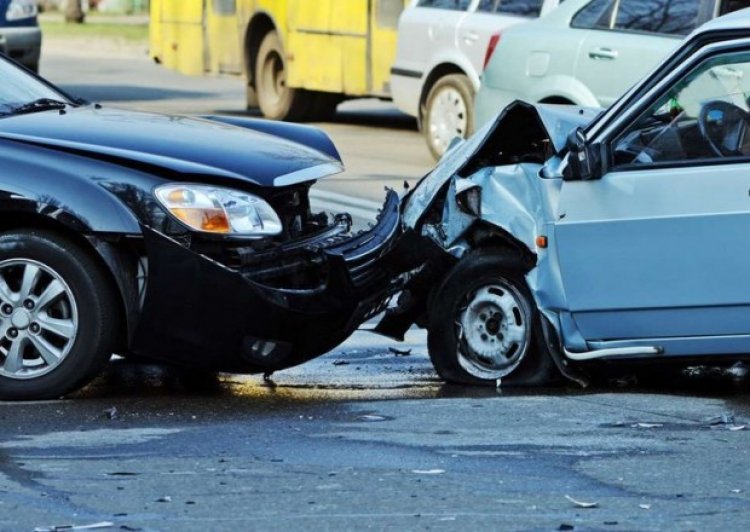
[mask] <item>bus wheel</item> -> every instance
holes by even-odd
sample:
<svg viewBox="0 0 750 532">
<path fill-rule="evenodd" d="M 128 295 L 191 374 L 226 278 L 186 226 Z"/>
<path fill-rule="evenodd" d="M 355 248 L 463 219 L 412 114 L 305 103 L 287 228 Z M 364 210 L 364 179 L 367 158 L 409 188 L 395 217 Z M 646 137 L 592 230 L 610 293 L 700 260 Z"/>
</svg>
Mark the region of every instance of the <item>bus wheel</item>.
<svg viewBox="0 0 750 532">
<path fill-rule="evenodd" d="M 311 103 L 309 93 L 304 90 L 289 88 L 286 83 L 288 73 L 282 43 L 276 31 L 270 31 L 263 39 L 256 59 L 255 74 L 255 84 L 259 106 L 264 116 L 269 119 L 293 121 L 303 120 L 307 114 Z"/>
</svg>

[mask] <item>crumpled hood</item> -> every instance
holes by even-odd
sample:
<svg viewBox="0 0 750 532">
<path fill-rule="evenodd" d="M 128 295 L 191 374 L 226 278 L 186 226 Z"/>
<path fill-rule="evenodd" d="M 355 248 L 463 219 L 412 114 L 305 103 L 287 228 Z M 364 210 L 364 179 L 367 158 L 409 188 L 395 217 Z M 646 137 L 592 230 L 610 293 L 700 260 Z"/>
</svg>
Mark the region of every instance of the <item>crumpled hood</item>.
<svg viewBox="0 0 750 532">
<path fill-rule="evenodd" d="M 492 121 L 488 123 L 475 133 L 472 137 L 451 149 L 445 154 L 433 171 L 418 184 L 406 201 L 403 212 L 403 221 L 406 227 L 414 228 L 432 203 L 438 193 L 453 176 L 462 172 L 480 152 L 487 152 L 488 143 L 497 142 L 506 132 L 509 137 L 517 135 L 518 119 L 528 123 L 536 121 L 543 130 L 538 132 L 538 139 L 549 143 L 556 154 L 564 150 L 568 136 L 575 128 L 584 126 L 596 117 L 600 110 L 573 106 L 549 105 L 533 105 L 518 100 L 509 105 Z M 521 158 L 525 153 L 517 153 Z"/>
<path fill-rule="evenodd" d="M 250 129 L 251 120 L 244 127 L 208 119 L 173 116 L 85 106 L 71 109 L 63 114 L 51 111 L 8 117 L 0 120 L 0 139 L 6 139 L 110 161 L 125 166 L 132 163 L 150 166 L 188 175 L 209 175 L 228 179 L 239 180 L 262 186 L 282 186 L 316 179 L 343 171 L 340 160 L 310 147 L 273 135 Z"/>
</svg>

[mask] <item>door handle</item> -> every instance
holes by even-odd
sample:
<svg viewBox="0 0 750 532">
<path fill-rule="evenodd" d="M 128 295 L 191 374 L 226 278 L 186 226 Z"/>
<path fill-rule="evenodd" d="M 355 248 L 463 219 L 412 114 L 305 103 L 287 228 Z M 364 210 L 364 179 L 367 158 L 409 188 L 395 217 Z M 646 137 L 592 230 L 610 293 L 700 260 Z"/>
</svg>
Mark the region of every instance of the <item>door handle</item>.
<svg viewBox="0 0 750 532">
<path fill-rule="evenodd" d="M 591 59 L 598 59 L 613 60 L 617 58 L 620 52 L 604 47 L 596 47 L 598 48 L 591 49 L 588 54 Z"/>
<path fill-rule="evenodd" d="M 463 33 L 463 39 L 466 44 L 472 44 L 478 41 L 479 37 L 478 33 L 472 31 L 468 31 L 468 32 Z"/>
</svg>

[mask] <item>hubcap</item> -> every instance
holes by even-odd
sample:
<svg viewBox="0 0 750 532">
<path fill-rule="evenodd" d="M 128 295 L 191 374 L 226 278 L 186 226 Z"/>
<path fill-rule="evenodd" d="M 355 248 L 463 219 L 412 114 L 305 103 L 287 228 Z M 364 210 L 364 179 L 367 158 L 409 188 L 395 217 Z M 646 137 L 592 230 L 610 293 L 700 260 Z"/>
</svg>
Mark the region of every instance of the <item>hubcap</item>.
<svg viewBox="0 0 750 532">
<path fill-rule="evenodd" d="M 78 319 L 76 303 L 72 292 L 60 275 L 47 265 L 28 259 L 14 259 L 0 262 L 0 376 L 16 379 L 31 379 L 47 374 L 59 366 L 69 353 L 75 341 L 78 328 Z"/>
<path fill-rule="evenodd" d="M 466 138 L 468 127 L 467 104 L 459 91 L 452 87 L 442 87 L 434 98 L 429 113 L 429 136 L 431 144 L 437 153 L 442 154 L 446 151 L 454 137 Z"/>
<path fill-rule="evenodd" d="M 265 58 L 262 68 L 262 80 L 259 81 L 263 84 L 263 92 L 269 103 L 273 105 L 278 105 L 283 98 L 287 90 L 286 81 L 286 75 L 283 58 L 275 51 L 268 54 Z"/>
<path fill-rule="evenodd" d="M 530 309 L 525 299 L 515 287 L 504 282 L 496 282 L 492 284 L 484 286 L 469 294 L 459 311 L 456 324 L 459 338 L 458 355 L 461 367 L 475 377 L 485 379 L 498 379 L 508 375 L 517 368 L 528 350 L 530 327 Z"/>
</svg>

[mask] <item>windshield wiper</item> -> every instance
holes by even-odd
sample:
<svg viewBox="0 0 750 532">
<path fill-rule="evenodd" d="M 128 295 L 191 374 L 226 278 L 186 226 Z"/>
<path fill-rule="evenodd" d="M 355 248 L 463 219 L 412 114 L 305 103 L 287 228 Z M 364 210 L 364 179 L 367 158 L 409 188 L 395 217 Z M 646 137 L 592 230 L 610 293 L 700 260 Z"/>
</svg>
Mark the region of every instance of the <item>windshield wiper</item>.
<svg viewBox="0 0 750 532">
<path fill-rule="evenodd" d="M 50 110 L 61 110 L 66 108 L 69 104 L 66 102 L 49 98 L 41 98 L 12 109 L 13 114 L 23 114 L 39 112 Z"/>
</svg>

